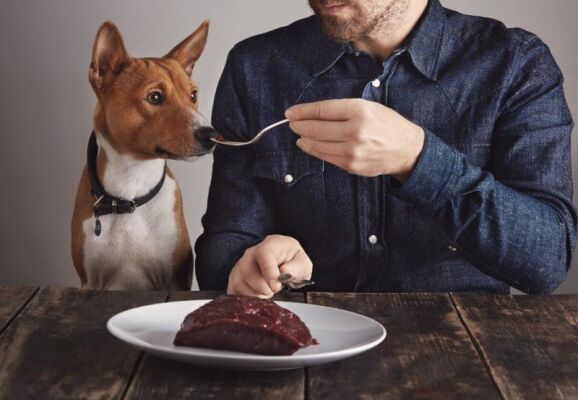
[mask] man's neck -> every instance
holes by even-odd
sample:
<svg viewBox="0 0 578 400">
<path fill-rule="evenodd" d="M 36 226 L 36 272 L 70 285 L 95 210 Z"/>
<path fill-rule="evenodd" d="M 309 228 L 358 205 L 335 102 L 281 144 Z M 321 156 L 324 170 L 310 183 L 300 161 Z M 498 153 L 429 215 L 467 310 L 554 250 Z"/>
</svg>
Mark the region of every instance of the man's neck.
<svg viewBox="0 0 578 400">
<path fill-rule="evenodd" d="M 428 0 L 410 0 L 409 6 L 402 15 L 398 15 L 399 21 L 395 26 L 384 26 L 379 29 L 360 39 L 351 43 L 356 50 L 362 50 L 379 59 L 385 59 L 401 46 L 404 41 L 412 31 L 423 14 L 428 4 Z"/>
</svg>

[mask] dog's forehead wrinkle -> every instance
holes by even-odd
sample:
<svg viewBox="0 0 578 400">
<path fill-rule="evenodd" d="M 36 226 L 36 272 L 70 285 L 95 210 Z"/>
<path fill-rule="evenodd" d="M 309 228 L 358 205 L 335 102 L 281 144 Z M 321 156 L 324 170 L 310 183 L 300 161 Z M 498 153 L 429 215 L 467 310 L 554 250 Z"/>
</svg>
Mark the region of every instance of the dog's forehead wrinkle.
<svg viewBox="0 0 578 400">
<path fill-rule="evenodd" d="M 196 85 L 192 79 L 184 70 L 180 64 L 174 60 L 170 59 L 158 59 L 157 61 L 159 66 L 164 69 L 171 78 L 174 83 L 189 90 L 196 87 Z"/>
<path fill-rule="evenodd" d="M 128 92 L 134 92 L 136 88 L 146 86 L 155 81 L 168 82 L 167 76 L 159 69 L 152 64 L 142 59 L 132 59 L 130 62 L 119 75 L 113 84 L 113 87 L 121 93 Z"/>
<path fill-rule="evenodd" d="M 146 72 L 146 68 L 140 59 L 132 59 L 123 70 L 119 75 L 113 85 L 118 88 L 122 88 L 128 85 L 133 86 L 142 85 L 153 78 Z"/>
<path fill-rule="evenodd" d="M 159 58 L 142 58 L 140 59 L 134 59 L 134 61 L 126 70 L 127 74 L 130 74 L 134 80 L 129 83 L 136 84 L 145 85 L 155 81 L 162 81 L 174 88 L 183 95 L 188 96 L 190 91 L 196 86 L 184 71 L 180 71 L 181 68 L 179 64 L 173 61 Z"/>
</svg>

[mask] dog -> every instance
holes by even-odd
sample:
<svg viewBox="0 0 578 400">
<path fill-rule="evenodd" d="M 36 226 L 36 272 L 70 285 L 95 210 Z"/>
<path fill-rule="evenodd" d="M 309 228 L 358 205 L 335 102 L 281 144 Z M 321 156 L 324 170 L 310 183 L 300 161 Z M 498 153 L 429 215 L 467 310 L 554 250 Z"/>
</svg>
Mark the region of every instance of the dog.
<svg viewBox="0 0 578 400">
<path fill-rule="evenodd" d="M 198 111 L 198 89 L 191 77 L 194 66 L 204 50 L 208 34 L 209 22 L 205 21 L 189 36 L 162 58 L 131 58 L 126 51 L 121 34 L 113 23 L 105 22 L 100 26 L 95 39 L 89 71 L 89 81 L 97 97 L 97 103 L 94 115 L 94 130 L 89 141 L 86 164 L 79 183 L 71 225 L 71 243 L 73 263 L 80 279 L 82 288 L 116 290 L 190 290 L 193 270 L 193 256 L 184 217 L 181 193 L 173 174 L 166 164 L 167 159 L 182 160 L 203 155 L 211 151 L 215 144 L 210 139 L 217 136 L 215 131 Z"/>
</svg>

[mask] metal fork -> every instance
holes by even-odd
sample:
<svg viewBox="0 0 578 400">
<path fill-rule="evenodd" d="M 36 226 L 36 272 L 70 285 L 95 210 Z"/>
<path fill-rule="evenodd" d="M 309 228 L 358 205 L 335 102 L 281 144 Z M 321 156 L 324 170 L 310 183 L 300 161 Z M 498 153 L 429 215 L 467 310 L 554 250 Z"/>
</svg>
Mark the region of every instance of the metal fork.
<svg viewBox="0 0 578 400">
<path fill-rule="evenodd" d="M 263 129 L 254 137 L 250 140 L 245 142 L 230 141 L 224 140 L 220 140 L 216 138 L 210 138 L 213 142 L 224 145 L 231 146 L 245 146 L 253 144 L 259 141 L 263 136 L 266 132 L 276 127 L 289 122 L 289 119 L 285 119 L 274 123 L 268 126 Z"/>
<path fill-rule="evenodd" d="M 286 288 L 291 289 L 300 289 L 306 286 L 312 285 L 315 283 L 314 281 L 305 279 L 301 280 L 296 280 L 296 278 L 292 275 L 288 273 L 284 273 L 280 275 L 279 280 Z"/>
</svg>

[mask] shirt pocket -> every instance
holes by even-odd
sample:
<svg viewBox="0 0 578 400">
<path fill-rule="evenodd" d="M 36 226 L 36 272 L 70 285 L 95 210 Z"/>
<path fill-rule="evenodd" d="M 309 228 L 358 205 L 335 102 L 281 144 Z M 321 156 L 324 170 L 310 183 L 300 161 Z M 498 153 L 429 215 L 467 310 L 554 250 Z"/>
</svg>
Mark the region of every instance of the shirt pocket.
<svg viewBox="0 0 578 400">
<path fill-rule="evenodd" d="M 312 157 L 299 150 L 288 150 L 256 154 L 253 176 L 264 183 L 271 192 L 274 200 L 275 224 L 279 233 L 296 238 L 303 246 L 324 239 L 326 232 L 326 206 L 325 202 L 324 167 L 323 161 Z"/>
</svg>

